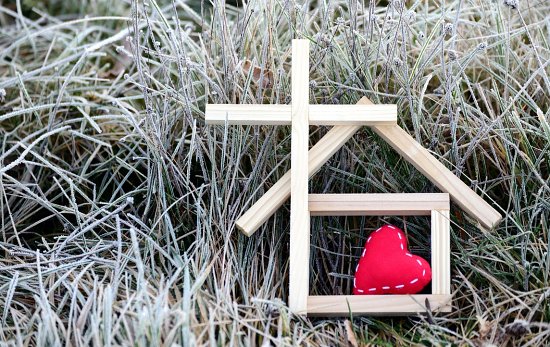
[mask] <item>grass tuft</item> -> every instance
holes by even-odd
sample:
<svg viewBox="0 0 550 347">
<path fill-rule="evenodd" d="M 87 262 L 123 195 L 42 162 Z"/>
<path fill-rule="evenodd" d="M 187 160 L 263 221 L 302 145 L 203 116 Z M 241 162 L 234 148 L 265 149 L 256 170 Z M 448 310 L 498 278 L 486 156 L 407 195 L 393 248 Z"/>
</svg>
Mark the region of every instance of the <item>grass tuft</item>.
<svg viewBox="0 0 550 347">
<path fill-rule="evenodd" d="M 0 1 L 0 344 L 8 346 L 39 345 L 339 345 L 550 345 L 550 240 L 550 84 L 549 3 L 544 1 L 458 1 L 392 2 L 319 1 L 307 2 L 254 0 L 233 5 L 220 1 L 37 1 Z M 400 125 L 503 214 L 504 220 L 492 234 L 483 233 L 456 205 L 452 207 L 452 281 L 454 312 L 424 317 L 388 318 L 307 319 L 290 315 L 285 303 L 288 285 L 288 204 L 249 239 L 235 229 L 235 220 L 289 168 L 290 133 L 288 127 L 205 127 L 203 110 L 206 103 L 290 103 L 290 50 L 292 37 L 311 40 L 310 103 L 352 104 L 364 95 L 376 103 L 397 103 Z M 355 135 L 311 181 L 310 192 L 433 192 L 433 185 L 367 128 Z M 367 236 L 384 218 L 321 218 L 312 222 L 312 294 L 347 293 L 354 263 Z M 404 225 L 415 251 L 430 257 L 425 219 L 396 218 L 393 222 Z M 311 128 L 312 144 L 328 129 Z"/>
</svg>

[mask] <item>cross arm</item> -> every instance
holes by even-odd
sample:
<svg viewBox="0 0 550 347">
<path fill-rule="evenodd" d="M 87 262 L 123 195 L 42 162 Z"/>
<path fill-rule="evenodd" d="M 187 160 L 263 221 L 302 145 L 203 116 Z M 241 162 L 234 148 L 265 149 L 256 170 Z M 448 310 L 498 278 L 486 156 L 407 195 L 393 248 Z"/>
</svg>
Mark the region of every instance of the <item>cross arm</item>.
<svg viewBox="0 0 550 347">
<path fill-rule="evenodd" d="M 309 105 L 309 124 L 318 126 L 321 125 L 354 125 L 358 126 L 367 125 L 396 125 L 397 117 L 397 108 L 395 104 L 377 104 L 365 105 L 358 104 L 354 105 Z M 207 124 L 219 124 L 240 125 L 291 125 L 291 105 L 242 105 L 220 104 L 206 104 L 205 119 Z"/>
</svg>

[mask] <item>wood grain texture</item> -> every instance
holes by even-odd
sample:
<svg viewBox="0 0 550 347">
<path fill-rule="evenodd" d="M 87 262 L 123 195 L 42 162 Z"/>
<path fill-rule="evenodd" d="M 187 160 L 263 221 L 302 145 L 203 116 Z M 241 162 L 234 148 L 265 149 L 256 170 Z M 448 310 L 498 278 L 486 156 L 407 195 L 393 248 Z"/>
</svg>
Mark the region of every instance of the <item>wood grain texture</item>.
<svg viewBox="0 0 550 347">
<path fill-rule="evenodd" d="M 450 276 L 451 272 L 450 265 L 450 212 L 447 208 L 442 210 L 435 210 L 431 212 L 431 235 L 432 265 L 432 294 L 451 294 L 451 280 Z"/>
<path fill-rule="evenodd" d="M 276 212 L 290 196 L 290 182 L 291 170 L 283 175 L 273 186 L 236 221 L 237 228 L 242 231 L 245 235 L 250 236 L 266 221 Z M 334 126 L 331 130 L 326 133 L 311 149 L 308 154 L 308 171 L 309 177 L 313 176 L 331 156 L 345 144 L 362 126 Z M 371 104 L 370 100 L 363 96 L 358 102 L 359 105 Z"/>
<path fill-rule="evenodd" d="M 396 125 L 397 117 L 397 110 L 396 105 L 389 105 L 358 104 L 354 105 L 309 105 L 309 125 Z M 205 120 L 207 124 L 250 125 L 291 125 L 291 105 L 253 105 L 243 104 L 239 105 L 229 104 L 207 104 L 205 110 Z"/>
<path fill-rule="evenodd" d="M 310 237 L 310 217 L 308 209 L 308 182 L 309 178 L 308 171 L 309 133 L 309 44 L 309 40 L 292 40 L 292 73 L 291 77 L 292 89 L 291 162 L 291 195 L 290 228 L 289 277 L 289 297 L 288 302 L 290 311 L 297 314 L 305 313 L 307 309 L 307 299 L 309 292 L 309 259 Z"/>
<path fill-rule="evenodd" d="M 397 125 L 397 106 L 394 104 L 371 104 L 369 105 L 310 105 L 310 125 L 316 125 Z"/>
<path fill-rule="evenodd" d="M 241 125 L 291 125 L 291 105 L 286 105 L 242 104 L 207 104 L 205 108 L 205 122 L 212 125 L 216 124 Z"/>
<path fill-rule="evenodd" d="M 450 194 L 453 200 L 466 212 L 476 219 L 485 228 L 491 229 L 499 223 L 502 218 L 500 214 L 456 176 L 450 171 L 405 131 L 398 126 L 371 126 L 374 131 L 408 161 L 422 173 L 441 190 Z"/>
<path fill-rule="evenodd" d="M 431 215 L 431 210 L 442 209 L 450 209 L 449 193 L 391 193 L 385 194 L 381 193 L 379 194 L 309 194 L 309 208 L 311 216 L 339 216 L 372 215 L 384 216 L 397 215 Z"/>
<path fill-rule="evenodd" d="M 426 298 L 429 302 L 429 305 L 432 312 L 450 312 L 451 308 L 451 295 L 426 295 L 417 294 L 413 295 L 352 295 L 330 296 L 308 296 L 307 312 L 309 316 L 349 316 L 350 312 L 355 316 L 360 315 L 385 316 L 409 315 L 419 313 L 426 313 Z"/>
</svg>

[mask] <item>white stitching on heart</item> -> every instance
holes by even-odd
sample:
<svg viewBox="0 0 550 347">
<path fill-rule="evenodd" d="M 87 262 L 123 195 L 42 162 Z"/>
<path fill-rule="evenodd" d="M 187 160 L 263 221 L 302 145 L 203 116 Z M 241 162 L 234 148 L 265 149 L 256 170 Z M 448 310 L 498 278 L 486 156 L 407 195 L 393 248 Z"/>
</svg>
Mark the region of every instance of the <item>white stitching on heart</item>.
<svg viewBox="0 0 550 347">
<path fill-rule="evenodd" d="M 390 225 L 388 227 L 392 229 L 396 229 L 394 226 Z"/>
<path fill-rule="evenodd" d="M 397 234 L 400 240 L 402 239 L 402 238 L 399 232 L 397 232 Z"/>
<path fill-rule="evenodd" d="M 422 264 L 420 260 L 418 259 L 416 259 L 417 263 L 421 266 L 422 266 Z"/>
<path fill-rule="evenodd" d="M 366 256 L 365 255 L 366 249 L 364 249 L 362 253 L 362 257 Z"/>
<path fill-rule="evenodd" d="M 426 271 L 424 268 L 422 276 L 424 277 L 426 272 Z"/>
<path fill-rule="evenodd" d="M 356 278 L 354 278 L 353 283 L 355 289 L 356 287 Z"/>
<path fill-rule="evenodd" d="M 359 266 L 359 262 L 356 267 L 356 270 L 354 271 L 358 272 Z"/>
<path fill-rule="evenodd" d="M 402 243 L 400 244 L 401 250 L 404 250 L 404 247 Z"/>
<path fill-rule="evenodd" d="M 404 287 L 405 285 L 403 284 L 401 284 L 394 287 L 397 289 L 405 288 Z M 378 289 L 375 287 L 367 289 L 370 292 L 375 291 Z M 388 290 L 392 287 L 388 286 L 383 286 L 382 289 L 384 290 Z M 416 283 L 418 280 L 416 277 L 414 280 L 409 283 L 413 284 Z M 365 292 L 361 289 L 356 290 L 361 293 Z M 355 280 L 354 278 L 354 282 L 355 283 Z M 356 285 L 354 284 L 354 286 Z"/>
<path fill-rule="evenodd" d="M 367 241 L 368 244 L 372 238 L 372 236 L 370 236 Z"/>
<path fill-rule="evenodd" d="M 412 257 L 412 254 L 408 253 L 406 253 L 407 256 Z"/>
</svg>

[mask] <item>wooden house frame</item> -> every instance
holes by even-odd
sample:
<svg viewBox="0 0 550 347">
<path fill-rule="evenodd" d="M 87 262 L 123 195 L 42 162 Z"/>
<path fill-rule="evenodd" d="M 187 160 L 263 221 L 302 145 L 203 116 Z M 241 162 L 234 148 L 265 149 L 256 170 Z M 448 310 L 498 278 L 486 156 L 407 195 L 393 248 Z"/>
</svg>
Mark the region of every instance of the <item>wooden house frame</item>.
<svg viewBox="0 0 550 347">
<path fill-rule="evenodd" d="M 450 203 L 449 193 L 398 193 L 394 194 L 309 194 L 309 211 L 311 216 L 351 216 L 358 215 L 381 216 L 431 216 L 431 246 L 432 254 L 431 258 L 432 278 L 431 294 L 399 295 L 361 295 L 307 296 L 307 315 L 331 316 L 360 315 L 405 315 L 426 312 L 428 306 L 433 311 L 446 312 L 451 311 L 450 260 L 450 221 L 449 217 Z"/>
<path fill-rule="evenodd" d="M 479 222 L 481 227 L 491 229 L 500 221 L 501 215 L 441 163 L 401 128 L 397 124 L 397 105 L 374 105 L 364 97 L 355 105 L 309 105 L 309 40 L 292 40 L 292 105 L 233 105 L 207 104 L 205 114 L 206 124 L 275 125 L 291 124 L 291 169 L 236 221 L 237 227 L 249 237 L 291 196 L 289 279 L 289 307 L 293 313 L 325 316 L 354 314 L 383 315 L 396 315 L 422 313 L 428 310 L 447 311 L 451 310 L 450 267 L 450 227 L 449 212 L 450 198 Z M 431 215 L 432 277 L 432 293 L 427 295 L 365 295 L 309 296 L 309 267 L 302 266 L 309 263 L 310 233 L 310 215 Z M 308 179 L 346 142 L 364 125 L 368 126 L 445 193 L 435 194 L 308 194 Z M 333 125 L 332 129 L 314 146 L 309 150 L 309 125 Z"/>
</svg>

